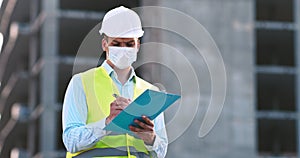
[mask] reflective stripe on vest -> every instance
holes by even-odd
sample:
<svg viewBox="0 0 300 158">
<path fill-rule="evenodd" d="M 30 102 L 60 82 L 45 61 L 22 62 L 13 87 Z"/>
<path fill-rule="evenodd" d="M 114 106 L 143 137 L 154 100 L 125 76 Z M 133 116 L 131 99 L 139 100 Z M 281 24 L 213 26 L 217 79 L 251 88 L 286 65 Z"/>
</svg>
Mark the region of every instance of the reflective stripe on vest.
<svg viewBox="0 0 300 158">
<path fill-rule="evenodd" d="M 115 98 L 111 95 L 115 93 L 120 94 L 116 86 L 113 82 L 109 75 L 103 67 L 97 67 L 99 68 L 94 68 L 80 74 L 85 95 L 86 95 L 86 100 L 88 108 L 88 113 L 87 124 L 95 122 L 105 118 L 109 115 L 110 104 Z M 127 134 L 121 135 L 111 135 L 105 136 L 98 142 L 97 142 L 95 146 L 89 149 L 72 154 L 67 152 L 67 158 L 71 158 L 83 154 L 83 153 L 97 148 L 101 148 L 101 149 L 105 148 L 109 149 L 113 148 L 126 147 L 130 150 L 130 147 L 134 147 L 137 152 L 141 152 L 147 154 L 149 154 L 144 144 L 143 140 L 134 137 Z M 134 94 L 133 100 L 134 99 L 147 89 L 152 89 L 157 90 L 157 88 L 149 83 L 136 76 L 135 75 Z M 128 153 L 128 157 L 130 157 L 130 151 L 125 151 Z M 121 157 L 123 155 L 118 155 Z"/>
<path fill-rule="evenodd" d="M 123 156 L 127 157 L 128 155 L 128 151 L 127 153 L 126 147 L 122 147 L 124 148 L 97 148 L 89 150 L 77 156 L 72 157 L 75 158 L 79 158 L 96 157 L 110 157 L 115 156 L 120 157 L 118 156 Z M 143 152 L 137 152 L 134 147 L 130 147 L 130 156 L 140 157 L 144 158 L 148 158 L 151 157 Z"/>
</svg>

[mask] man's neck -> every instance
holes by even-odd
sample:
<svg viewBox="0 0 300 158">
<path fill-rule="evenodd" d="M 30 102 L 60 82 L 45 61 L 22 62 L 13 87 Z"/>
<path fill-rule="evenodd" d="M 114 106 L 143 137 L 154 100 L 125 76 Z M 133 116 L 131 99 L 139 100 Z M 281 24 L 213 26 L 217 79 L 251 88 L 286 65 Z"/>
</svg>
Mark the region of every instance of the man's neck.
<svg viewBox="0 0 300 158">
<path fill-rule="evenodd" d="M 123 85 L 126 83 L 130 76 L 131 70 L 131 68 L 129 67 L 125 69 L 119 69 L 115 67 L 114 69 L 117 74 L 118 78 L 118 79 L 121 83 Z"/>
<path fill-rule="evenodd" d="M 130 76 L 131 72 L 131 67 L 129 67 L 125 69 L 119 69 L 116 67 L 108 60 L 108 62 L 107 62 L 114 70 L 117 74 L 117 77 L 118 79 L 121 83 L 123 85 L 126 83 Z"/>
</svg>

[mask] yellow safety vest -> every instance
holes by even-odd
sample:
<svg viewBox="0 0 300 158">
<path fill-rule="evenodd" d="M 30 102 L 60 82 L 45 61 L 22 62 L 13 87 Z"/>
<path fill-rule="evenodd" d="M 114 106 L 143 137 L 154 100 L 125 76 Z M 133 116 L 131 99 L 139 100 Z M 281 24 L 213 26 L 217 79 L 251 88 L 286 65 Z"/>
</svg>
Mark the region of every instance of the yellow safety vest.
<svg viewBox="0 0 300 158">
<path fill-rule="evenodd" d="M 99 68 L 94 68 L 80 74 L 84 90 L 86 97 L 87 106 L 88 106 L 87 124 L 95 122 L 105 118 L 109 116 L 110 110 L 110 104 L 115 98 L 111 95 L 115 93 L 120 94 L 116 86 L 113 82 L 111 78 L 107 73 L 103 67 L 97 67 Z M 130 151 L 135 151 L 141 153 L 149 154 L 144 144 L 143 140 L 137 138 L 127 134 L 122 134 L 120 135 L 109 135 L 105 136 L 92 148 L 75 153 L 71 153 L 67 152 L 67 158 L 75 158 L 88 153 L 95 152 L 104 153 L 95 157 L 119 158 L 128 157 L 132 158 L 137 157 Z M 157 90 L 157 88 L 151 84 L 136 76 L 135 78 L 134 91 L 134 99 L 147 89 L 152 89 Z M 122 149 L 124 154 L 124 149 L 128 155 L 114 155 L 120 151 L 122 154 Z M 113 152 L 114 157 L 108 153 Z M 118 151 L 119 147 L 121 149 Z"/>
</svg>

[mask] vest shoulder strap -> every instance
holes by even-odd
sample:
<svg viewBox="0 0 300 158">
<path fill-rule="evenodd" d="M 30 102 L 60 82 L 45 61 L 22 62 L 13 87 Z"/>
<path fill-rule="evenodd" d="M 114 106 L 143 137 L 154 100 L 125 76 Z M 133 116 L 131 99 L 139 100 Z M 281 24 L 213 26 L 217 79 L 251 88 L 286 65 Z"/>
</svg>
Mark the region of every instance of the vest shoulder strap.
<svg viewBox="0 0 300 158">
<path fill-rule="evenodd" d="M 97 67 L 99 68 L 94 68 L 82 73 L 81 72 L 81 77 L 84 91 L 86 96 L 86 100 L 88 108 L 88 116 L 87 123 L 90 123 L 95 122 L 107 117 L 109 114 L 110 104 L 114 99 L 112 95 L 114 93 L 119 93 L 115 85 L 103 67 Z"/>
</svg>

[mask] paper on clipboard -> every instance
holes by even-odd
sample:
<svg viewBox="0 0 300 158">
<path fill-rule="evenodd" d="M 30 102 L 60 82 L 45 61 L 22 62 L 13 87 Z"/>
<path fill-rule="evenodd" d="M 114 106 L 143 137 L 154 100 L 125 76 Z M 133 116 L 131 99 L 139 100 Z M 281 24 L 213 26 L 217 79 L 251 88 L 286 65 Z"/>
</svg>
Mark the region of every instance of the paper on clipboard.
<svg viewBox="0 0 300 158">
<path fill-rule="evenodd" d="M 178 95 L 167 93 L 147 89 L 121 112 L 104 128 L 104 130 L 111 131 L 118 133 L 128 133 L 132 134 L 132 133 L 129 128 L 129 125 L 137 125 L 133 122 L 136 118 L 141 120 L 141 116 L 143 115 L 147 116 L 152 120 L 156 118 L 160 113 L 164 111 L 177 100 L 181 97 Z"/>
</svg>

